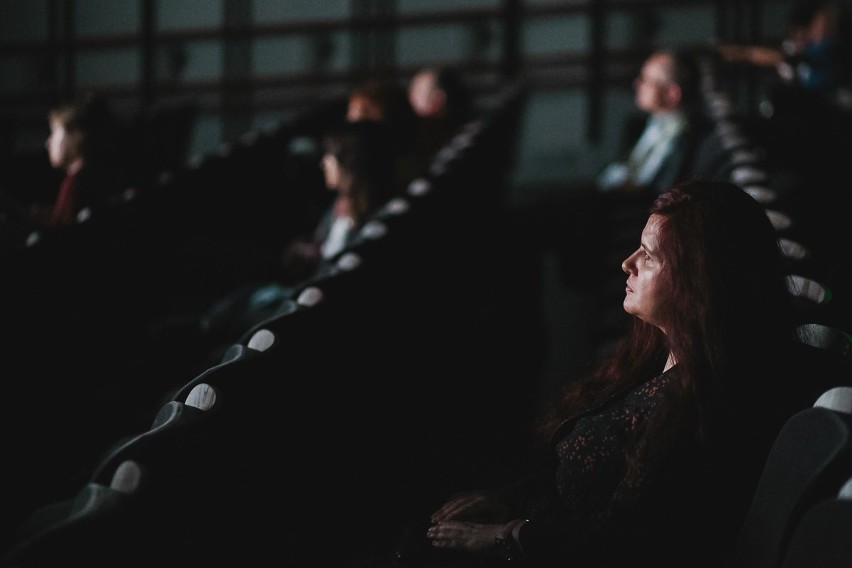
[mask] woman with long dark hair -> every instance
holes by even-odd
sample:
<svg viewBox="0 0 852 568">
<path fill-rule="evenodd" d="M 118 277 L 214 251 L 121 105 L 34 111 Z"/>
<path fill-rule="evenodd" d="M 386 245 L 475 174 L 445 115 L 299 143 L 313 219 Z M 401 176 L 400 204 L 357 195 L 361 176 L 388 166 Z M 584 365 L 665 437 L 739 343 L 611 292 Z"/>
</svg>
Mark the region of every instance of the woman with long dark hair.
<svg viewBox="0 0 852 568">
<path fill-rule="evenodd" d="M 545 413 L 538 430 L 545 449 L 545 466 L 509 487 L 458 494 L 431 513 L 426 533 L 434 559 L 497 563 L 510 559 L 536 566 L 713 566 L 730 546 L 746 511 L 767 451 L 787 411 L 763 399 L 773 388 L 794 337 L 783 264 L 775 232 L 760 205 L 737 186 L 726 182 L 692 181 L 677 185 L 655 198 L 638 249 L 621 263 L 627 278 L 623 308 L 635 318 L 630 332 L 608 358 L 585 380 L 571 382 Z"/>
</svg>

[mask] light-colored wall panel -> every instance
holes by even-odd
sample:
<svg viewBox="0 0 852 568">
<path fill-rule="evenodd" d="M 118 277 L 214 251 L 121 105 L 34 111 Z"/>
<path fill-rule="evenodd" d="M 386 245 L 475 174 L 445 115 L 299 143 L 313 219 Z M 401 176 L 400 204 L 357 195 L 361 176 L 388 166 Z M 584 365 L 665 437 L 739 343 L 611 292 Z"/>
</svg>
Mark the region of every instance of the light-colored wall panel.
<svg viewBox="0 0 852 568">
<path fill-rule="evenodd" d="M 422 0 L 397 0 L 397 10 L 401 13 L 411 14 L 416 13 L 428 13 L 481 8 L 498 8 L 502 6 L 502 0 L 430 0 L 426 1 Z"/>
<path fill-rule="evenodd" d="M 588 18 L 582 14 L 570 14 L 565 16 L 540 18 L 531 18 L 524 23 L 522 31 L 522 49 L 525 54 L 532 55 L 540 55 L 564 52 L 569 53 L 575 53 L 589 49 L 590 31 Z"/>
<path fill-rule="evenodd" d="M 608 163 L 618 157 L 623 135 L 622 129 L 627 120 L 635 111 L 632 92 L 621 90 L 613 90 L 602 96 L 602 135 L 597 142 L 591 142 L 587 136 L 589 116 L 589 101 L 585 92 L 579 88 L 561 91 L 542 92 L 531 96 L 524 115 L 521 134 L 522 140 L 514 182 L 519 185 L 542 183 L 560 179 L 574 181 L 590 180 Z"/>
<path fill-rule="evenodd" d="M 463 60 L 470 56 L 475 50 L 475 43 L 471 27 L 466 24 L 449 24 L 402 29 L 397 37 L 397 62 L 402 65 L 408 65 L 421 64 L 436 61 L 459 59 Z"/>
<path fill-rule="evenodd" d="M 517 162 L 518 170 L 515 174 L 515 182 L 521 184 L 536 183 L 565 178 L 569 173 L 568 157 L 572 147 L 577 147 L 579 134 L 585 131 L 587 118 L 585 98 L 578 92 L 547 91 L 530 95 L 522 120 L 521 137 L 523 142 L 520 146 Z"/>
<path fill-rule="evenodd" d="M 141 65 L 140 60 L 140 52 L 132 48 L 92 51 L 84 51 L 78 54 L 76 61 L 76 77 L 79 87 L 85 89 L 96 89 L 102 87 L 112 87 L 118 85 L 135 85 L 139 82 Z"/>
<path fill-rule="evenodd" d="M 182 79 L 189 81 L 218 80 L 221 76 L 223 65 L 223 45 L 217 41 L 193 41 L 182 46 L 186 60 Z M 164 69 L 167 64 L 165 60 L 166 52 L 160 51 L 160 68 Z"/>
<path fill-rule="evenodd" d="M 683 7 L 671 8 L 660 11 L 658 16 L 659 28 L 658 40 L 663 45 L 674 45 L 704 43 L 710 44 L 715 35 L 714 16 L 715 9 L 705 6 L 687 6 Z"/>
<path fill-rule="evenodd" d="M 26 94 L 27 92 L 38 91 L 44 87 L 42 73 L 42 59 L 35 55 L 14 57 L 0 57 L 0 94 Z"/>
<path fill-rule="evenodd" d="M 184 29 L 214 28 L 222 25 L 224 16 L 223 7 L 223 0 L 158 0 L 156 9 L 157 21 L 156 26 L 159 31 L 174 31 Z"/>
<path fill-rule="evenodd" d="M 255 21 L 262 23 L 279 23 L 294 22 L 327 18 L 336 19 L 347 17 L 350 13 L 351 0 L 253 0 L 252 7 Z"/>
<path fill-rule="evenodd" d="M 0 37 L 5 41 L 46 40 L 48 36 L 48 9 L 47 0 L 0 0 Z"/>
<path fill-rule="evenodd" d="M 140 26 L 140 18 L 141 14 L 138 0 L 85 0 L 74 3 L 74 21 L 77 32 L 81 38 L 93 36 L 95 37 L 138 33 Z"/>
<path fill-rule="evenodd" d="M 641 43 L 645 43 L 650 39 L 643 33 L 642 26 L 642 20 L 646 17 L 633 11 L 616 10 L 607 13 L 604 34 L 604 42 L 608 49 L 613 50 L 624 50 Z"/>
<path fill-rule="evenodd" d="M 256 39 L 252 46 L 253 71 L 262 75 L 268 74 L 304 72 L 314 70 L 313 66 L 315 45 L 313 36 L 307 35 L 292 35 L 294 36 L 264 38 Z M 328 65 L 328 70 L 342 71 L 348 69 L 351 64 L 351 47 L 350 34 L 346 32 L 336 32 L 331 34 L 327 38 L 333 46 L 330 59 L 324 63 Z"/>
</svg>

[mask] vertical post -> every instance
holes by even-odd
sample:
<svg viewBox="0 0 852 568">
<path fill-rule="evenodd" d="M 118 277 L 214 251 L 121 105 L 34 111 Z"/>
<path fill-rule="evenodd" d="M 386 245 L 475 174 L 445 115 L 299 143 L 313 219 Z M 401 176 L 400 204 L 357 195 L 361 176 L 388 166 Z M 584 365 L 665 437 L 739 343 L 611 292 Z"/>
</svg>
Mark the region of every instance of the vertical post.
<svg viewBox="0 0 852 568">
<path fill-rule="evenodd" d="M 751 9 L 748 16 L 749 20 L 749 42 L 762 42 L 762 31 L 761 20 L 762 6 L 760 0 L 753 0 L 750 4 Z M 748 109 L 756 108 L 759 104 L 759 89 L 757 83 L 757 74 L 749 74 L 746 89 L 746 101 Z"/>
<path fill-rule="evenodd" d="M 387 19 L 388 25 L 382 29 L 377 31 L 378 35 L 377 40 L 377 62 L 379 70 L 388 76 L 394 76 L 396 68 L 396 41 L 398 30 L 398 25 L 396 21 L 397 11 L 397 0 L 381 0 L 379 8 L 379 12 L 382 17 Z"/>
<path fill-rule="evenodd" d="M 52 0 L 48 3 L 47 22 L 48 44 L 49 50 L 46 51 L 45 58 L 42 62 L 43 67 L 41 77 L 47 82 L 48 80 L 53 94 L 61 93 L 62 89 L 60 85 L 60 75 L 59 71 L 61 63 L 61 37 L 59 33 L 60 18 L 59 15 L 59 0 Z"/>
<path fill-rule="evenodd" d="M 66 0 L 64 7 L 65 8 L 62 20 L 61 51 L 62 57 L 61 64 L 63 68 L 63 72 L 61 80 L 61 90 L 63 98 L 68 98 L 73 95 L 76 87 L 76 54 L 75 41 L 76 29 L 74 16 L 75 14 L 75 0 Z"/>
<path fill-rule="evenodd" d="M 224 141 L 234 140 L 251 129 L 251 121 L 254 100 L 253 91 L 250 87 L 249 75 L 251 71 L 251 48 L 252 38 L 240 33 L 251 28 L 252 8 L 251 3 L 240 0 L 224 0 L 224 56 L 222 90 L 222 112 Z"/>
<path fill-rule="evenodd" d="M 351 8 L 350 13 L 353 24 L 351 28 L 351 36 L 352 69 L 355 76 L 360 77 L 364 76 L 369 68 L 372 56 L 372 53 L 369 30 L 359 28 L 362 22 L 369 21 L 372 17 L 371 0 L 352 0 L 350 4 Z"/>
<path fill-rule="evenodd" d="M 141 40 L 140 44 L 141 70 L 140 86 L 141 98 L 141 105 L 143 109 L 150 107 L 156 99 L 157 93 L 157 88 L 154 63 L 156 56 L 155 27 L 156 23 L 156 0 L 141 0 L 141 28 L 140 32 Z"/>
<path fill-rule="evenodd" d="M 504 0 L 503 19 L 504 36 L 501 72 L 503 81 L 511 80 L 517 75 L 520 65 L 520 38 L 522 22 L 522 13 L 521 0 Z"/>
<path fill-rule="evenodd" d="M 359 24 L 354 27 L 352 35 L 353 71 L 355 76 L 359 78 L 387 73 L 392 75 L 395 70 L 396 62 L 396 36 L 398 27 L 395 23 L 396 15 L 396 0 L 353 0 L 351 14 L 353 19 Z M 365 22 L 374 22 L 379 20 L 383 25 L 374 27 L 370 26 L 365 28 L 361 27 Z"/>
<path fill-rule="evenodd" d="M 602 99 L 606 74 L 605 67 L 606 62 L 604 52 L 605 13 L 602 0 L 592 0 L 589 9 L 590 31 L 590 47 L 588 63 L 588 87 L 587 94 L 589 110 L 586 136 L 589 141 L 594 142 L 599 141 L 601 136 L 602 106 Z"/>
</svg>

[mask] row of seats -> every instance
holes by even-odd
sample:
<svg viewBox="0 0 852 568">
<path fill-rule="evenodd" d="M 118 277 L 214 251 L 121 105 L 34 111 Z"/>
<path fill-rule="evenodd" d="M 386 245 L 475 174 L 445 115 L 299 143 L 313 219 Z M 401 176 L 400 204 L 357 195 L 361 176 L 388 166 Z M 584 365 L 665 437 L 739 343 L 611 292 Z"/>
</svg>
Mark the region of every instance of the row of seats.
<svg viewBox="0 0 852 568">
<path fill-rule="evenodd" d="M 76 492 L 46 504 L 27 516 L 3 565 L 25 567 L 77 560 L 90 565 L 242 565 L 274 559 L 287 564 L 327 566 L 382 542 L 390 543 L 420 485 L 432 476 L 451 475 L 444 483 L 455 484 L 479 463 L 522 442 L 523 412 L 501 432 L 491 432 L 493 445 L 481 444 L 490 415 L 518 408 L 519 385 L 493 381 L 496 371 L 523 366 L 513 335 L 505 334 L 508 310 L 495 309 L 505 290 L 490 283 L 505 268 L 475 242 L 482 223 L 470 224 L 470 211 L 485 205 L 496 213 L 506 170 L 493 167 L 508 155 L 525 91 L 514 85 L 476 120 L 469 123 L 436 155 L 427 173 L 409 184 L 407 194 L 391 201 L 364 226 L 358 239 L 319 273 L 296 288 L 290 307 L 247 332 L 225 351 L 221 360 L 166 391 L 151 424 L 107 447 Z M 340 541 L 340 550 L 327 550 L 330 532 Z M 357 529 L 345 519 L 357 517 Z M 486 186 L 469 182 L 486 179 Z"/>
<path fill-rule="evenodd" d="M 32 234 L 28 246 L 1 251 L 6 275 L 0 283 L 0 311 L 3 315 L 4 365 L 15 370 L 4 397 L 2 439 L 9 463 L 26 463 L 8 473 L 0 534 L 7 535 L 9 524 L 29 508 L 59 495 L 76 485 L 103 447 L 116 437 L 147 425 L 164 393 L 198 369 L 198 361 L 183 358 L 190 348 L 152 343 L 150 324 L 162 313 L 208 303 L 211 297 L 217 297 L 242 275 L 215 257 L 209 271 L 202 271 L 184 252 L 192 242 L 239 242 L 247 248 L 271 249 L 309 224 L 327 194 L 314 150 L 301 142 L 317 139 L 339 109 L 324 109 L 246 136 L 181 167 L 150 176 L 150 183 L 125 188 L 113 206 L 82 215 L 74 226 Z M 33 425 L 25 439 L 13 433 L 21 422 Z"/>
<path fill-rule="evenodd" d="M 770 450 L 736 544 L 722 568 L 782 568 L 850 566 L 852 551 L 848 534 L 852 524 L 852 398 L 849 357 L 852 347 L 848 302 L 852 288 L 836 276 L 835 266 L 842 261 L 842 245 L 827 237 L 837 229 L 820 226 L 832 217 L 824 214 L 830 203 L 808 203 L 811 180 L 788 174 L 796 168 L 787 169 L 755 141 L 725 86 L 723 71 L 705 62 L 704 93 L 720 144 L 729 152 L 726 179 L 737 184 L 763 205 L 779 237 L 779 244 L 788 261 L 789 289 L 798 305 L 799 337 L 802 344 L 802 365 L 796 371 L 801 384 L 777 386 L 788 390 L 800 409 L 789 417 Z"/>
<path fill-rule="evenodd" d="M 726 568 L 829 568 L 849 566 L 852 559 L 852 548 L 848 537 L 852 522 L 852 386 L 844 385 L 831 388 L 818 397 L 812 406 L 804 408 L 790 417 L 780 431 L 766 459 L 764 468 L 734 549 L 727 560 Z"/>
<path fill-rule="evenodd" d="M 27 517 L 4 565 L 25 567 L 77 560 L 93 565 L 228 565 L 275 560 L 302 566 L 343 564 L 353 556 L 382 553 L 372 546 L 392 540 L 401 519 L 417 505 L 418 491 L 463 487 L 468 473 L 523 446 L 530 390 L 520 383 L 528 376 L 533 354 L 523 352 L 532 342 L 511 311 L 520 310 L 508 267 L 498 259 L 506 250 L 494 245 L 501 219 L 494 193 L 502 187 L 500 159 L 508 157 L 522 92 L 508 88 L 504 99 L 495 101 L 494 112 L 466 125 L 436 157 L 426 175 L 411 182 L 406 195 L 392 201 L 364 227 L 359 240 L 295 292 L 289 310 L 247 331 L 225 351 L 221 360 L 166 391 L 150 425 L 107 448 L 73 495 L 50 502 Z M 824 510 L 842 512 L 845 501 L 840 482 L 852 473 L 844 459 L 845 412 L 825 400 L 841 398 L 842 391 L 824 390 L 825 382 L 845 379 L 816 366 L 802 368 L 803 380 L 814 378 L 801 397 L 805 408 L 811 392 L 816 405 L 791 417 L 769 457 L 732 564 L 795 568 L 819 541 L 809 539 Z M 757 148 L 749 148 L 747 132 L 737 129 L 732 105 L 711 85 L 706 94 L 721 137 L 732 136 L 730 178 L 765 203 L 790 251 L 802 251 L 805 234 L 790 234 L 795 211 L 780 210 L 782 191 L 775 187 Z M 848 351 L 848 336 L 817 313 L 845 291 L 794 278 L 790 291 L 806 300 L 802 317 L 803 345 L 840 355 Z M 490 217 L 482 211 L 493 213 L 494 226 L 471 221 Z M 334 534 L 340 549 L 328 550 L 329 535 Z M 828 539 L 826 544 L 842 552 L 842 543 Z M 520 376 L 519 382 L 494 380 L 498 377 Z M 849 371 L 843 362 L 831 372 Z M 360 373 L 350 373 L 355 360 Z M 492 430 L 499 421 L 506 430 Z"/>
</svg>

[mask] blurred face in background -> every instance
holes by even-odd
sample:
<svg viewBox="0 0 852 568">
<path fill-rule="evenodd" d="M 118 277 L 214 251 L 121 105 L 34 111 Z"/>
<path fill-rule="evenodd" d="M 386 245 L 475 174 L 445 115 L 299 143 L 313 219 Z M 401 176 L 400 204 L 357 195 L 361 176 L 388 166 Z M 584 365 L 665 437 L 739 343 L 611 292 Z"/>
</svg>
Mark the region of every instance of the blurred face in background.
<svg viewBox="0 0 852 568">
<path fill-rule="evenodd" d="M 425 70 L 417 73 L 412 79 L 409 85 L 408 94 L 410 105 L 418 116 L 424 117 L 437 116 L 443 111 L 446 98 L 444 93 L 437 85 L 435 74 L 433 71 Z"/>
<path fill-rule="evenodd" d="M 82 161 L 82 133 L 78 131 L 72 131 L 67 129 L 62 121 L 54 118 L 49 121 L 50 133 L 45 143 L 45 146 L 51 166 L 58 169 L 67 170 L 74 164 Z"/>
<path fill-rule="evenodd" d="M 384 119 L 384 114 L 380 105 L 375 101 L 366 96 L 360 95 L 354 95 L 349 99 L 346 118 L 350 122 L 355 122 L 363 120 L 369 120 L 380 121 Z"/>
<path fill-rule="evenodd" d="M 641 110 L 651 114 L 673 110 L 677 108 L 680 102 L 680 89 L 673 81 L 673 62 L 668 54 L 658 53 L 650 56 L 643 65 L 639 75 L 634 81 L 635 97 L 635 104 Z"/>
</svg>

